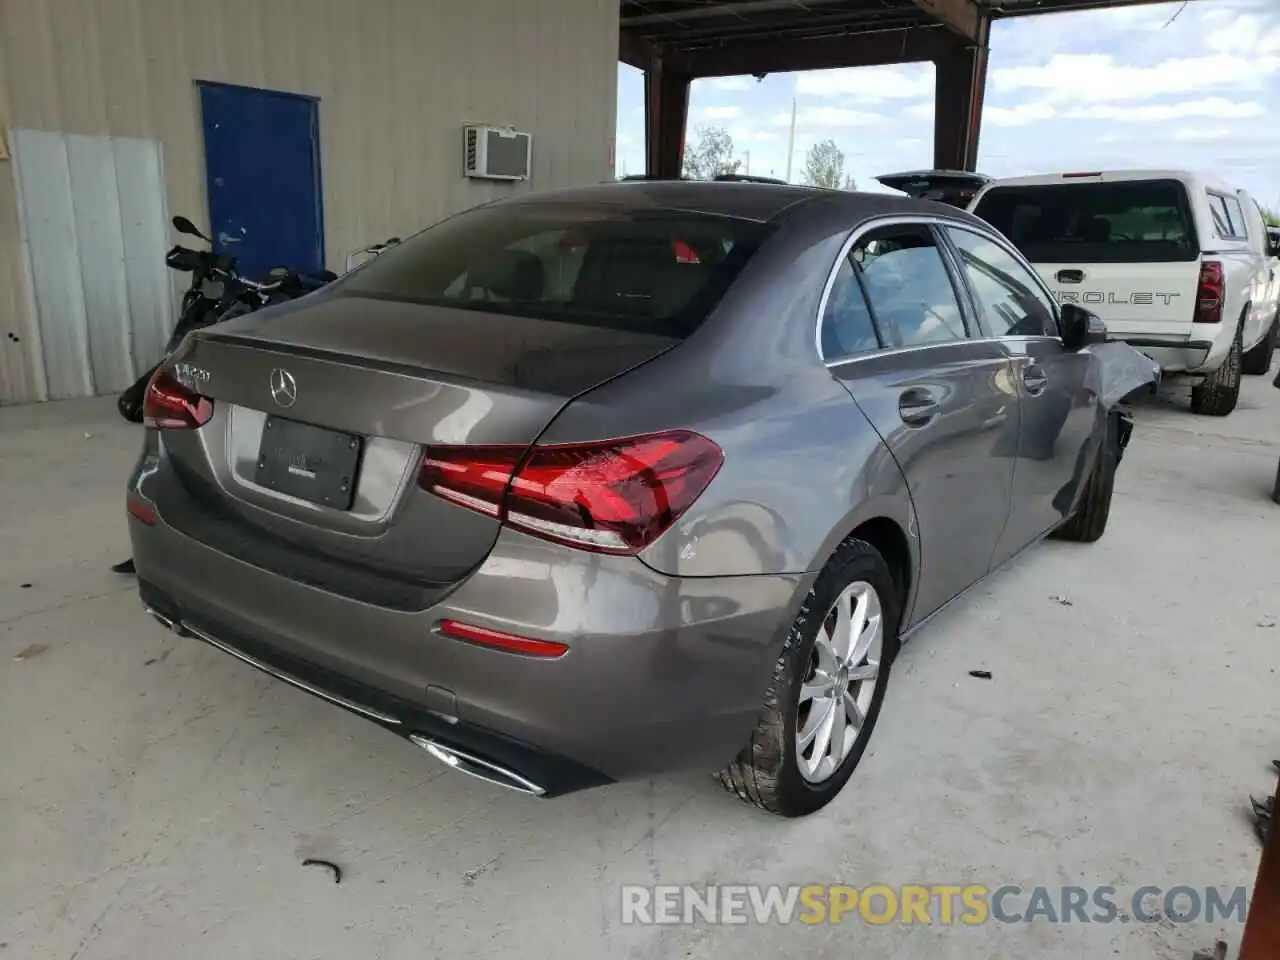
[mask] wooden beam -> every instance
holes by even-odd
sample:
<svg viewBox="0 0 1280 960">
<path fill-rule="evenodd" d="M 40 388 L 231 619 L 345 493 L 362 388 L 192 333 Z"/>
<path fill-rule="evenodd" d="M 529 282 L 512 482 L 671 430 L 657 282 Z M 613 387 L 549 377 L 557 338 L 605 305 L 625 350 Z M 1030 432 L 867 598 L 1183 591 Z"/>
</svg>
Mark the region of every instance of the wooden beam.
<svg viewBox="0 0 1280 960">
<path fill-rule="evenodd" d="M 809 39 L 738 41 L 692 49 L 665 49 L 663 55 L 664 65 L 695 78 L 789 72 L 859 66 L 886 65 L 933 60 L 947 52 L 952 37 L 943 27 L 889 30 Z"/>
<path fill-rule="evenodd" d="M 651 44 L 642 37 L 624 29 L 619 32 L 619 61 L 642 70 L 647 69 L 655 58 L 655 52 Z"/>
<path fill-rule="evenodd" d="M 984 15 L 973 0 L 913 0 L 916 6 L 963 39 L 972 43 L 979 43 Z"/>
</svg>

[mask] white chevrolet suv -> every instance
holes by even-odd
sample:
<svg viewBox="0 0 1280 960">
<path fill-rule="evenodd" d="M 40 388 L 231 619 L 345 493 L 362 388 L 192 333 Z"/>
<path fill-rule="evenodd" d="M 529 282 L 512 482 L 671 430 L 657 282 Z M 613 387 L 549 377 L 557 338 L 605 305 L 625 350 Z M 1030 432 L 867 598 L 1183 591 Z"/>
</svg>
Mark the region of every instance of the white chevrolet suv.
<svg viewBox="0 0 1280 960">
<path fill-rule="evenodd" d="M 1165 372 L 1194 375 L 1191 404 L 1193 412 L 1224 417 L 1236 407 L 1242 374 L 1266 374 L 1274 352 L 1280 293 L 1279 249 L 1270 237 L 1260 208 L 1248 194 L 1185 171 L 1143 171 L 1074 173 L 984 181 L 968 208 L 1003 232 L 1036 267 L 1059 301 L 1079 304 L 1102 317 L 1112 338 L 1123 340 L 1158 361 Z"/>
</svg>

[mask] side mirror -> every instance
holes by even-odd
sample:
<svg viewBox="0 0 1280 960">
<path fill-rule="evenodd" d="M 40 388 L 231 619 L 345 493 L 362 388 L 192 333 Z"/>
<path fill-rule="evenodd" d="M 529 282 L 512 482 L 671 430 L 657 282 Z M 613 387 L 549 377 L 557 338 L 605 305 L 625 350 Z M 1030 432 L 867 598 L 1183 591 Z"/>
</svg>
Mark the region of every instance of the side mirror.
<svg viewBox="0 0 1280 960">
<path fill-rule="evenodd" d="M 180 215 L 173 217 L 172 222 L 175 229 L 182 234 L 197 237 L 211 243 L 210 238 L 208 238 L 188 219 Z"/>
<path fill-rule="evenodd" d="M 1107 342 L 1107 330 L 1103 321 L 1095 314 L 1075 304 L 1068 303 L 1061 305 L 1059 323 L 1060 333 L 1064 346 L 1068 351 L 1075 352 L 1091 345 Z"/>
</svg>

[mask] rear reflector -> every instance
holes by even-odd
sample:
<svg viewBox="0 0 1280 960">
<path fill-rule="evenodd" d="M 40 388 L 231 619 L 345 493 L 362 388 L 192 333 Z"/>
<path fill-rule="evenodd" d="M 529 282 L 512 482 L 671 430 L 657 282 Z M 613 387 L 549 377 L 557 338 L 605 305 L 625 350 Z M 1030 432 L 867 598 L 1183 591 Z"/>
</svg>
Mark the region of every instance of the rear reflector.
<svg viewBox="0 0 1280 960">
<path fill-rule="evenodd" d="M 1201 264 L 1196 299 L 1194 323 L 1219 323 L 1222 319 L 1225 282 L 1223 266 L 1220 262 L 1206 261 Z"/>
<path fill-rule="evenodd" d="M 129 513 L 144 524 L 150 526 L 155 524 L 157 516 L 154 506 L 132 490 L 127 497 L 127 508 Z"/>
<path fill-rule="evenodd" d="M 144 425 L 149 428 L 162 430 L 199 428 L 211 419 L 213 411 L 213 401 L 185 387 L 168 370 L 158 370 L 152 377 L 148 385 L 144 399 Z"/>
<path fill-rule="evenodd" d="M 522 447 L 430 447 L 425 454 L 419 481 L 423 488 L 443 498 L 501 520 L 506 525 L 546 539 L 597 552 L 631 555 L 644 549 L 674 523 L 702 493 L 723 464 L 723 453 L 711 440 L 686 430 L 591 443 L 540 445 L 527 451 Z"/>
<path fill-rule="evenodd" d="M 454 620 L 443 620 L 438 625 L 441 633 L 449 637 L 505 651 L 534 657 L 555 658 L 563 656 L 569 649 L 567 645 L 558 642 L 526 638 L 459 622 Z"/>
</svg>

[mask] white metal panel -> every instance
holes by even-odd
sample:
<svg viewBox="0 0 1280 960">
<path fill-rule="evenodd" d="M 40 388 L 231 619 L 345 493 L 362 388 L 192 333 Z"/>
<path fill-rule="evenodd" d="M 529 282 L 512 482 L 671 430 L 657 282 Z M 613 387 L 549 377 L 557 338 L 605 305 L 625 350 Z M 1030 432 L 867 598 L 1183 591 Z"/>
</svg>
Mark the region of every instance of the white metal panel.
<svg viewBox="0 0 1280 960">
<path fill-rule="evenodd" d="M 135 378 L 130 347 L 129 309 L 124 268 L 124 251 L 114 152 L 109 138 L 79 135 L 65 137 L 83 298 L 85 308 L 86 340 L 89 355 L 92 392 L 97 394 L 122 390 Z"/>
<path fill-rule="evenodd" d="M 119 392 L 160 357 L 173 322 L 174 302 L 164 258 L 166 247 L 166 205 L 160 145 L 154 141 L 20 130 L 14 132 L 19 192 L 43 370 L 50 399 Z"/>
<path fill-rule="evenodd" d="M 115 138 L 112 142 L 115 156 L 124 256 L 123 268 L 128 298 L 134 378 L 159 360 L 176 321 L 177 306 L 172 279 L 162 262 L 168 245 L 168 213 L 161 146 L 155 141 L 132 138 Z"/>
<path fill-rule="evenodd" d="M 87 340 L 87 328 L 66 143 L 63 135 L 32 130 L 13 130 L 12 139 L 23 235 L 42 354 L 37 359 L 43 366 L 49 399 L 85 396 L 93 392 Z"/>
</svg>

